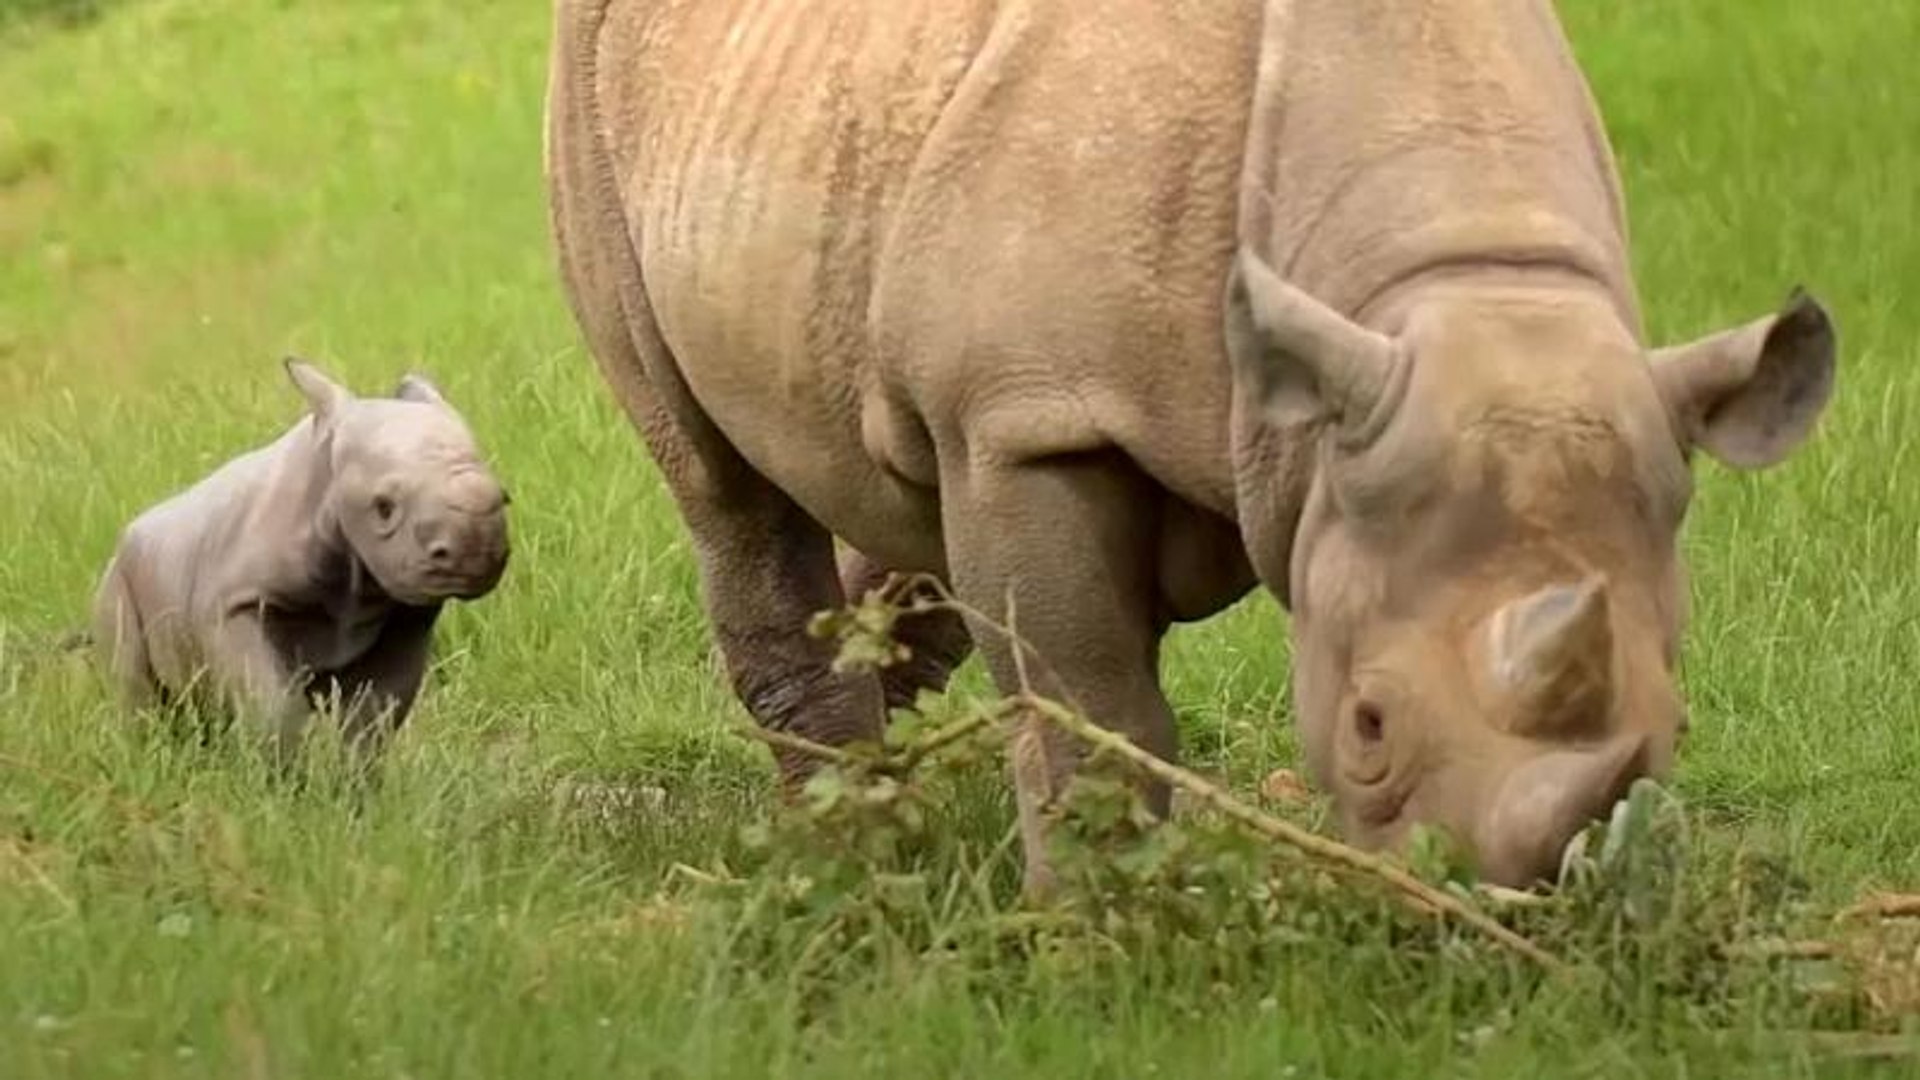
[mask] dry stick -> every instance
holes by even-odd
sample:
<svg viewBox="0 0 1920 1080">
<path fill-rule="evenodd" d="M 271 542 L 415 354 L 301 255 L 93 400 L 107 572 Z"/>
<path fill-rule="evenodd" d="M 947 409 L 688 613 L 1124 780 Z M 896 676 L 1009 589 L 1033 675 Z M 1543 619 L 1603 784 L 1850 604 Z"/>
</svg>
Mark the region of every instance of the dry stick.
<svg viewBox="0 0 1920 1080">
<path fill-rule="evenodd" d="M 1534 909 L 1551 907 L 1556 900 L 1551 896 L 1484 883 L 1479 883 L 1474 886 L 1474 891 L 1486 901 L 1499 906 L 1512 909 Z"/>
<path fill-rule="evenodd" d="M 1320 859 L 1384 881 L 1413 901 L 1476 929 L 1507 948 L 1558 974 L 1566 970 L 1564 963 L 1529 940 L 1450 895 L 1423 882 L 1388 861 L 1312 833 L 1256 809 L 1217 786 L 1138 747 L 1120 735 L 1099 726 L 1056 702 L 1027 694 L 1019 703 L 1053 724 L 1099 748 L 1115 753 L 1155 778 L 1192 794 L 1243 826 Z"/>
<path fill-rule="evenodd" d="M 1850 1059 L 1883 1060 L 1914 1057 L 1920 1050 L 1920 1045 L 1907 1036 L 1862 1032 L 1812 1031 L 1805 1035 L 1815 1050 L 1831 1056 Z"/>
<path fill-rule="evenodd" d="M 1784 1028 L 1761 1033 L 1760 1045 L 1775 1050 L 1795 1050 L 1803 1047 L 1815 1053 L 1842 1059 L 1882 1061 L 1909 1058 L 1920 1055 L 1920 1043 L 1905 1035 L 1829 1030 L 1815 1030 Z M 1749 1045 L 1756 1041 L 1754 1033 L 1745 1030 L 1709 1029 L 1706 1034 L 1715 1041 L 1725 1044 Z"/>
<path fill-rule="evenodd" d="M 1836 919 L 1840 921 L 1859 918 L 1896 919 L 1920 916 L 1920 894 L 1892 893 L 1881 893 L 1867 898 L 1839 913 Z"/>
<path fill-rule="evenodd" d="M 740 737 L 758 740 L 779 748 L 785 749 L 827 761 L 844 768 L 854 768 L 862 763 L 858 756 L 840 748 L 829 746 L 804 737 L 771 729 L 738 725 L 734 730 Z"/>
<path fill-rule="evenodd" d="M 1819 960 L 1830 959 L 1838 954 L 1838 949 L 1831 942 L 1816 940 L 1797 941 L 1791 940 L 1764 940 L 1750 943 L 1736 943 L 1728 947 L 1727 954 L 1734 958 L 1761 960 L 1783 959 L 1792 960 Z"/>
</svg>

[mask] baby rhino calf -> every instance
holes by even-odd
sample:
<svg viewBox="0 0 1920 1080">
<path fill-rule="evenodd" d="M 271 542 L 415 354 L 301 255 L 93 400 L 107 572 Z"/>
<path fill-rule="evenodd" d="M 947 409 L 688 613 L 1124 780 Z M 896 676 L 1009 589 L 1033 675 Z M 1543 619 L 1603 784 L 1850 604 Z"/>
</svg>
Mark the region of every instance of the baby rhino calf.
<svg viewBox="0 0 1920 1080">
<path fill-rule="evenodd" d="M 298 746 L 318 698 L 337 700 L 348 745 L 370 757 L 411 708 L 428 662 L 432 627 L 445 601 L 478 599 L 495 588 L 507 563 L 506 494 L 483 462 L 473 437 L 457 411 L 425 379 L 407 375 L 392 398 L 357 398 L 304 361 L 289 357 L 285 368 L 310 405 L 309 413 L 277 441 L 230 461 L 190 488 L 144 512 L 125 529 L 95 598 L 93 635 L 112 678 L 129 706 L 178 700 L 213 707 L 257 725 L 282 761 Z"/>
</svg>

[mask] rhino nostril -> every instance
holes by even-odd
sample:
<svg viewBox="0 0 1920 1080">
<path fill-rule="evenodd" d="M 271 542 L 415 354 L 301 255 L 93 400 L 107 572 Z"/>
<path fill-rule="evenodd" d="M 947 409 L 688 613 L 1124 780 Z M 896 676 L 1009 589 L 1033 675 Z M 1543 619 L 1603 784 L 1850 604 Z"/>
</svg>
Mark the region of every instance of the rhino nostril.
<svg viewBox="0 0 1920 1080">
<path fill-rule="evenodd" d="M 453 554 L 451 546 L 443 541 L 437 541 L 430 545 L 427 554 L 429 562 L 436 567 L 445 567 L 451 563 Z"/>
</svg>

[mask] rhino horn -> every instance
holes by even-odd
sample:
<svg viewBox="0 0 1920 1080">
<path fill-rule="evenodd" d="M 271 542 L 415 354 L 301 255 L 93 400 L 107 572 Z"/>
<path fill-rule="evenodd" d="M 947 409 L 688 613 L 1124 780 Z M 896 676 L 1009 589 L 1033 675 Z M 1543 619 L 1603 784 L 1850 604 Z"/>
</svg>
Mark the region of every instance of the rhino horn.
<svg viewBox="0 0 1920 1080">
<path fill-rule="evenodd" d="M 1632 781 L 1648 772 L 1650 741 L 1644 733 L 1625 733 L 1596 748 L 1555 751 L 1538 756 L 1517 768 L 1505 781 L 1481 822 L 1477 845 L 1481 876 L 1492 883 L 1523 888 L 1555 875 L 1563 848 L 1584 826 L 1605 814 L 1626 792 Z"/>
<path fill-rule="evenodd" d="M 1226 311 L 1226 343 L 1237 383 L 1248 390 L 1272 422 L 1288 424 L 1331 413 L 1347 428 L 1364 427 L 1386 397 L 1396 369 L 1397 349 L 1392 339 L 1354 323 L 1277 275 L 1263 260 L 1243 246 L 1230 273 Z"/>
<path fill-rule="evenodd" d="M 1611 698 L 1613 645 L 1609 600 L 1604 580 L 1595 575 L 1576 584 L 1550 586 L 1501 607 L 1492 620 L 1493 660 L 1497 682 L 1518 698 L 1523 734 L 1549 734 L 1553 729 L 1604 719 Z"/>
</svg>

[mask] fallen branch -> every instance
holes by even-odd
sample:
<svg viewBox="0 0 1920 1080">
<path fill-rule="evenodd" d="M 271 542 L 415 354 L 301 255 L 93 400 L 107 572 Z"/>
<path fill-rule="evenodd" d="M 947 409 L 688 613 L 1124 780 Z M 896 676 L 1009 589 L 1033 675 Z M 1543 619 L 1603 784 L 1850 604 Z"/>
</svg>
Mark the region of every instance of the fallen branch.
<svg viewBox="0 0 1920 1080">
<path fill-rule="evenodd" d="M 1156 779 L 1189 793 L 1239 824 L 1318 859 L 1381 881 L 1400 893 L 1405 901 L 1423 913 L 1446 915 L 1482 933 L 1508 949 L 1557 974 L 1567 970 L 1564 963 L 1529 940 L 1449 894 L 1422 881 L 1387 860 L 1315 834 L 1255 808 L 1217 786 L 1134 745 L 1123 736 L 1101 727 L 1055 701 L 1025 694 L 1014 703 L 1084 741 L 1121 757 Z"/>
<path fill-rule="evenodd" d="M 1889 1061 L 1920 1056 L 1920 1042 L 1907 1035 L 1844 1031 L 1795 1029 L 1787 1028 L 1758 1033 L 1745 1030 L 1711 1029 L 1707 1034 L 1712 1041 L 1724 1046 L 1755 1045 L 1776 1051 L 1788 1051 L 1803 1048 L 1817 1054 L 1837 1059 Z"/>
<path fill-rule="evenodd" d="M 1888 919 L 1920 917 L 1920 894 L 1904 893 L 1880 893 L 1869 897 L 1842 911 L 1836 917 L 1836 922 L 1865 918 L 1878 919 Z"/>
</svg>

